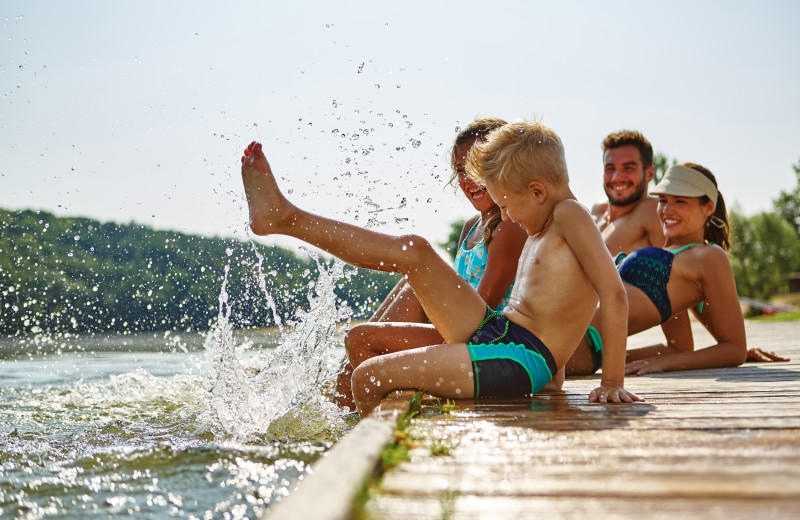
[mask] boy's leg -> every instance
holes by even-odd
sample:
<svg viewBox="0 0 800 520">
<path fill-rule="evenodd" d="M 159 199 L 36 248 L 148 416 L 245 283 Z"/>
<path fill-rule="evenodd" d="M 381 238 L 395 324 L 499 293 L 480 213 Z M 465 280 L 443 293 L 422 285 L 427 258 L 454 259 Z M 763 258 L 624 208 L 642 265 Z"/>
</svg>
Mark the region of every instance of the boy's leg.
<svg viewBox="0 0 800 520">
<path fill-rule="evenodd" d="M 351 380 L 353 372 L 353 367 L 348 360 L 348 362 L 344 363 L 337 376 L 335 388 L 333 396 L 333 401 L 337 406 L 346 408 L 355 412 L 356 408 L 353 398 L 351 386 Z"/>
<path fill-rule="evenodd" d="M 359 414 L 362 418 L 378 405 L 383 398 L 393 391 L 401 389 L 421 389 L 432 395 L 445 398 L 471 398 L 474 393 L 474 384 L 471 358 L 465 343 L 430 346 L 371 358 L 355 369 L 352 380 L 352 389 Z"/>
<path fill-rule="evenodd" d="M 486 306 L 482 299 L 424 239 L 412 236 L 394 237 L 312 214 L 295 207 L 281 194 L 259 143 L 251 143 L 242 158 L 242 176 L 250 212 L 251 228 L 255 234 L 285 234 L 302 240 L 356 266 L 369 269 L 402 273 L 413 288 L 428 317 L 448 342 L 462 342 L 467 340 L 484 318 Z"/>
</svg>

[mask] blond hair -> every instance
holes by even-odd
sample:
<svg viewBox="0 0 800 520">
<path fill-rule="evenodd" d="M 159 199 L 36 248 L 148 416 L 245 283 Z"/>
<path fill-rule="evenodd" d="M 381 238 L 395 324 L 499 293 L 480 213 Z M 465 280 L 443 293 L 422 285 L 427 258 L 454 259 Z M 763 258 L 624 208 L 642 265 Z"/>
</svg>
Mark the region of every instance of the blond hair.
<svg viewBox="0 0 800 520">
<path fill-rule="evenodd" d="M 569 182 L 564 149 L 561 139 L 553 130 L 540 121 L 517 120 L 500 127 L 489 134 L 485 142 L 476 142 L 469 153 L 465 167 L 467 174 L 477 182 L 484 185 L 489 180 L 505 188 L 515 191 L 523 191 L 532 180 L 544 181 L 556 186 L 560 186 Z"/>
</svg>

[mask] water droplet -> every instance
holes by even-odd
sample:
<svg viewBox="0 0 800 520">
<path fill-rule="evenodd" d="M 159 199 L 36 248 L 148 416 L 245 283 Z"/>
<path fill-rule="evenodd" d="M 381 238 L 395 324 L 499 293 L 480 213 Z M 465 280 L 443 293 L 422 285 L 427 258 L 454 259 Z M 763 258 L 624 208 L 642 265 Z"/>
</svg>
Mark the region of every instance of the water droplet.
<svg viewBox="0 0 800 520">
<path fill-rule="evenodd" d="M 332 106 L 335 108 L 339 107 L 338 106 L 338 104 L 336 100 L 334 100 L 336 99 L 332 100 Z"/>
<path fill-rule="evenodd" d="M 358 66 L 357 73 L 360 74 L 362 73 L 365 63 L 364 62 L 360 62 L 362 63 Z"/>
<path fill-rule="evenodd" d="M 76 242 L 80 240 L 80 236 L 79 235 L 75 235 L 74 237 L 74 241 L 76 241 Z"/>
<path fill-rule="evenodd" d="M 412 147 L 415 149 L 419 148 L 421 145 L 421 141 L 419 140 L 413 140 L 412 143 Z"/>
</svg>

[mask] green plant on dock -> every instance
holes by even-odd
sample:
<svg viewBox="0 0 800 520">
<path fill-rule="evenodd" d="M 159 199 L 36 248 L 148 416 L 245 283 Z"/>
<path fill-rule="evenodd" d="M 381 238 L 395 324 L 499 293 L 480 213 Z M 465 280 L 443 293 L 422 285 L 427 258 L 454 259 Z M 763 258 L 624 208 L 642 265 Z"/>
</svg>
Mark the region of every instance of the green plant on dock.
<svg viewBox="0 0 800 520">
<path fill-rule="evenodd" d="M 445 456 L 450 455 L 451 451 L 451 447 L 440 439 L 434 439 L 431 444 L 430 448 L 430 452 L 432 456 Z"/>
<path fill-rule="evenodd" d="M 455 402 L 447 398 L 443 403 L 440 398 L 435 398 L 434 405 L 434 409 L 440 414 L 449 414 L 457 409 Z"/>
</svg>

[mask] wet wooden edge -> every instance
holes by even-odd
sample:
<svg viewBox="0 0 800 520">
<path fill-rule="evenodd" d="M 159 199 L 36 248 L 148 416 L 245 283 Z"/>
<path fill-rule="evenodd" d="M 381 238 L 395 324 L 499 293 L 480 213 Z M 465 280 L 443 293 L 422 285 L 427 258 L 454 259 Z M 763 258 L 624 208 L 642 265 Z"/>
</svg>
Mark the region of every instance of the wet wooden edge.
<svg viewBox="0 0 800 520">
<path fill-rule="evenodd" d="M 357 495 L 378 466 L 381 451 L 391 442 L 399 419 L 407 413 L 414 391 L 399 391 L 391 394 L 367 417 L 363 419 L 327 453 L 313 465 L 310 472 L 298 485 L 296 490 L 269 509 L 260 520 L 295 520 L 299 519 L 344 520 L 351 517 L 353 503 Z"/>
</svg>

